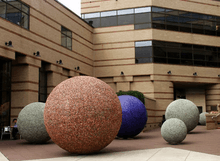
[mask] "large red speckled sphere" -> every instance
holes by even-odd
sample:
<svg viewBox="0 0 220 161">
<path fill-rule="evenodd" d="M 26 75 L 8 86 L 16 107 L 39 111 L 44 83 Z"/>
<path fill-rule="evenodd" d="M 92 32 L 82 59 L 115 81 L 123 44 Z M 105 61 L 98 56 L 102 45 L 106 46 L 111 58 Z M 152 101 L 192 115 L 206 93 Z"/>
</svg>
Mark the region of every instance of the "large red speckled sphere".
<svg viewBox="0 0 220 161">
<path fill-rule="evenodd" d="M 122 110 L 120 102 L 115 92 L 109 85 L 102 81 L 96 78 L 88 76 L 78 76 L 65 80 L 55 87 L 49 96 L 46 102 L 44 113 L 44 120 L 46 129 L 48 133 L 51 138 L 57 145 L 71 153 L 84 154 L 93 153 L 99 151 L 111 143 L 116 136 L 120 128 L 122 121 Z"/>
</svg>

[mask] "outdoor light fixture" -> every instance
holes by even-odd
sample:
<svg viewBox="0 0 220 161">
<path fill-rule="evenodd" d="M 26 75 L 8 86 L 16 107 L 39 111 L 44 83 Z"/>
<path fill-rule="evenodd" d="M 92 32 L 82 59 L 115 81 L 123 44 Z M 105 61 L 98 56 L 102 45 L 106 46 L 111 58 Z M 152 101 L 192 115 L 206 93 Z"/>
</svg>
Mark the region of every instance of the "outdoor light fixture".
<svg viewBox="0 0 220 161">
<path fill-rule="evenodd" d="M 77 70 L 80 70 L 80 68 L 81 67 L 77 66 Z"/>
<path fill-rule="evenodd" d="M 121 71 L 121 75 L 124 75 L 124 73 L 125 72 Z"/>
<path fill-rule="evenodd" d="M 192 74 L 194 75 L 192 76 L 197 76 L 197 72 L 196 72 Z"/>
<path fill-rule="evenodd" d="M 218 76 L 220 79 L 220 74 Z"/>
<path fill-rule="evenodd" d="M 10 42 L 5 42 L 5 45 L 11 47 L 12 47 L 12 41 L 8 41 Z"/>
<path fill-rule="evenodd" d="M 167 74 L 172 74 L 171 71 L 168 71 Z"/>
<path fill-rule="evenodd" d="M 35 52 L 32 54 L 38 57 L 40 57 L 40 52 L 38 51 L 35 53 Z"/>
<path fill-rule="evenodd" d="M 57 65 L 58 64 L 62 65 L 62 63 L 63 65 L 62 60 L 58 60 L 60 61 L 57 61 Z"/>
</svg>

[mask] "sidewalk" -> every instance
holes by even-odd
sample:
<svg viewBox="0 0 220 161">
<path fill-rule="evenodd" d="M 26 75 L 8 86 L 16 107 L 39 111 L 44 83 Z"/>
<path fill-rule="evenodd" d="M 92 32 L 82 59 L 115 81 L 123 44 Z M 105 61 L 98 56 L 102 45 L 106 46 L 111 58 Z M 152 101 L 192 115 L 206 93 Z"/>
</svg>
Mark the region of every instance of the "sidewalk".
<svg viewBox="0 0 220 161">
<path fill-rule="evenodd" d="M 44 159 L 32 160 L 27 160 L 30 161 L 79 161 L 77 160 L 84 161 L 218 161 L 220 160 L 220 156 L 213 155 L 196 152 L 185 150 L 173 148 L 168 147 L 168 148 L 149 149 L 147 150 L 137 150 L 133 151 L 119 152 L 108 153 L 91 155 L 74 156 L 55 158 Z M 2 155 L 0 155 L 0 160 L 3 161 L 9 161 Z"/>
<path fill-rule="evenodd" d="M 111 160 L 111 158 L 115 156 L 113 155 L 120 156 L 124 154 L 130 158 L 132 154 L 134 154 L 139 151 L 145 151 L 147 154 L 156 149 L 162 149 L 162 151 L 158 151 L 153 158 L 158 155 L 161 155 L 166 148 L 175 149 L 179 149 L 179 151 L 188 151 L 190 155 L 186 158 L 188 159 L 195 154 L 206 155 L 211 154 L 215 156 L 220 156 L 220 129 L 212 130 L 206 130 L 206 126 L 198 126 L 189 134 L 187 134 L 186 138 L 181 144 L 175 145 L 171 145 L 166 142 L 162 137 L 160 133 L 160 128 L 140 134 L 133 139 L 126 140 L 114 139 L 108 146 L 103 149 L 97 154 L 86 156 L 87 155 L 80 156 L 69 153 L 62 149 L 50 140 L 47 144 L 30 144 L 24 140 L 6 140 L 0 141 L 0 152 L 7 158 L 11 161 L 33 160 L 37 160 L 53 158 L 58 158 L 58 160 L 64 158 L 66 159 L 77 160 L 77 158 L 83 158 L 83 159 L 96 157 L 99 158 L 106 158 L 110 157 L 110 159 L 104 159 L 107 160 Z M 165 152 L 166 155 L 170 154 Z M 1 161 L 5 161 L 4 159 L 0 160 Z M 200 153 L 194 153 L 198 151 Z M 200 154 L 204 152 L 206 154 Z M 138 155 L 134 155 L 135 158 Z M 171 158 L 173 155 L 171 153 Z"/>
</svg>

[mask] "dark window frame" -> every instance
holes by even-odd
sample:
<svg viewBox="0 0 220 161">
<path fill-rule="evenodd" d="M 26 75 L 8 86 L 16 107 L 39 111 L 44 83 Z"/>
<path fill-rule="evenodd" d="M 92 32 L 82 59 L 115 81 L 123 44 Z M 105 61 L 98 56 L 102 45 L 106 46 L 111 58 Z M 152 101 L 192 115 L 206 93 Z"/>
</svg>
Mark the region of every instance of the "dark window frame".
<svg viewBox="0 0 220 161">
<path fill-rule="evenodd" d="M 5 16 L 0 18 L 3 18 L 11 22 L 12 23 L 17 25 L 27 30 L 29 30 L 30 26 L 30 6 L 19 0 L 11 1 L 2 1 L 4 0 L 0 1 L 0 3 L 5 3 L 6 7 L 4 15 Z M 20 22 L 18 21 L 15 22 L 15 19 L 13 20 L 11 15 L 11 19 L 8 15 L 10 14 L 12 15 L 17 13 L 18 15 L 18 13 L 21 14 L 16 17 L 20 18 Z M 26 27 L 24 24 L 26 23 L 22 23 L 22 19 L 25 17 L 22 16 L 23 14 L 27 16 L 28 17 L 26 21 L 28 21 Z M 20 3 L 21 8 L 19 8 L 11 4 L 10 2 L 16 2 Z M 8 7 L 9 5 L 11 9 L 12 8 L 20 12 L 8 12 Z M 28 9 L 27 12 L 24 10 L 23 10 L 24 8 Z M 26 7 L 23 7 L 24 6 Z"/>
<path fill-rule="evenodd" d="M 220 49 L 219 47 L 211 46 L 206 46 L 190 44 L 180 43 L 166 42 L 164 41 L 152 40 L 152 45 L 149 45 L 149 43 L 145 43 L 152 47 L 152 62 L 145 62 L 147 63 L 174 64 L 196 66 L 216 67 L 220 67 Z M 135 59 L 137 59 L 136 55 L 138 55 L 136 52 L 138 52 L 138 50 L 136 50 L 139 46 L 136 45 L 137 44 L 139 44 L 137 42 L 148 42 L 146 41 L 139 41 L 135 42 L 135 55 Z M 160 47 L 163 51 L 163 55 L 155 53 L 156 52 L 160 50 Z M 134 62 L 138 65 L 140 63 Z M 138 59 L 140 59 L 139 56 Z M 149 42 L 151 41 L 150 39 Z"/>
<path fill-rule="evenodd" d="M 175 10 L 168 8 L 164 8 L 153 6 L 147 6 L 141 8 L 150 8 L 140 13 L 136 13 L 135 10 L 139 8 L 130 8 L 120 9 L 123 10 L 129 10 L 129 9 L 134 11 L 135 12 L 131 14 L 124 13 L 126 14 L 119 14 L 117 13 L 121 10 L 114 10 L 112 11 L 116 11 L 116 16 L 118 20 L 119 15 L 120 16 L 125 15 L 134 15 L 134 23 L 123 24 L 119 24 L 117 20 L 117 23 L 113 26 L 120 26 L 125 25 L 134 24 L 134 28 L 135 30 L 140 29 L 146 29 L 151 28 L 167 30 L 190 33 L 215 36 L 220 36 L 220 16 L 202 14 L 200 13 L 192 12 L 181 10 Z M 144 13 L 149 13 L 151 18 L 150 22 L 140 23 L 136 23 L 135 20 L 136 22 L 135 16 L 139 14 L 143 14 Z M 164 15 L 165 21 L 161 22 L 157 22 L 153 21 L 153 14 L 159 14 Z M 113 25 L 107 26 L 101 26 L 101 13 L 103 12 L 94 12 L 96 13 L 100 13 L 100 22 L 99 26 L 93 26 L 96 27 L 109 27 Z M 163 12 L 154 12 L 154 8 L 158 8 L 164 10 Z M 205 22 L 209 22 L 214 24 L 212 25 L 205 25 Z M 82 19 L 83 17 L 86 21 L 85 17 L 86 14 L 82 14 Z M 171 17 L 171 21 L 167 21 L 168 17 Z M 176 18 L 173 18 L 174 23 L 172 23 L 172 16 Z M 107 12 L 112 12 L 110 11 L 104 11 Z M 179 22 L 175 22 L 175 19 L 177 21 Z M 88 13 L 91 14 L 93 13 Z"/>
<path fill-rule="evenodd" d="M 63 26 L 61 26 L 61 46 L 62 46 L 70 50 L 72 50 L 72 31 Z M 70 45 L 71 43 L 70 49 L 67 45 L 68 42 L 67 41 L 69 38 L 71 41 L 71 42 Z M 66 41 L 66 43 L 67 44 L 63 45 L 63 39 L 62 37 L 63 35 Z M 69 32 L 71 33 L 70 37 L 68 34 L 62 33 L 65 31 Z"/>
</svg>

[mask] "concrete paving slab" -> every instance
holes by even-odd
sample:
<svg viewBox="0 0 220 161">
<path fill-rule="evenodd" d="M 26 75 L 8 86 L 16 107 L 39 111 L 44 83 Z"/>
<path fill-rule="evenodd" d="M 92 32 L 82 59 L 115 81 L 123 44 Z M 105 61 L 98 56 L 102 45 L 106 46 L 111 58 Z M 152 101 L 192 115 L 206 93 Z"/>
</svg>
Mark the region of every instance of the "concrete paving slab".
<svg viewBox="0 0 220 161">
<path fill-rule="evenodd" d="M 9 161 L 4 155 L 0 152 L 0 161 Z"/>
<path fill-rule="evenodd" d="M 76 161 L 80 160 L 81 161 L 82 157 L 83 158 L 88 156 L 67 156 L 69 157 L 65 157 L 53 158 L 43 159 L 29 160 L 24 160 L 27 161 Z"/>
<path fill-rule="evenodd" d="M 137 150 L 124 153 L 119 156 L 112 161 L 125 161 L 125 159 L 126 157 L 126 161 L 132 161 L 136 160 L 141 161 L 145 161 L 151 158 L 152 157 L 161 150 L 159 147 L 158 149 L 154 149 L 142 150 Z"/>
<path fill-rule="evenodd" d="M 185 150 L 167 147 L 165 148 L 152 149 L 140 150 L 128 151 L 122 152 L 102 153 L 95 154 L 91 155 L 84 155 L 72 156 L 56 158 L 43 159 L 31 160 L 24 160 L 27 161 L 126 161 L 132 161 L 136 160 L 141 161 L 220 161 L 220 156 L 196 152 Z M 7 161 L 9 160 L 1 160 L 1 158 L 0 159 L 1 161 Z"/>
<path fill-rule="evenodd" d="M 220 156 L 207 154 L 198 152 L 190 152 L 189 156 L 187 157 L 186 161 L 220 161 Z"/>
<path fill-rule="evenodd" d="M 136 160 L 141 161 L 145 161 L 151 157 L 159 151 L 161 149 L 149 149 L 147 150 L 138 150 L 122 152 L 104 153 L 101 154 L 89 155 L 86 157 L 80 160 L 81 161 L 124 161 L 126 158 L 126 161 L 132 161 Z"/>
<path fill-rule="evenodd" d="M 171 148 L 167 147 L 169 148 L 163 148 L 151 158 L 148 160 L 146 161 L 185 161 L 185 160 L 189 154 L 190 152 L 190 151 L 179 149 Z"/>
</svg>

